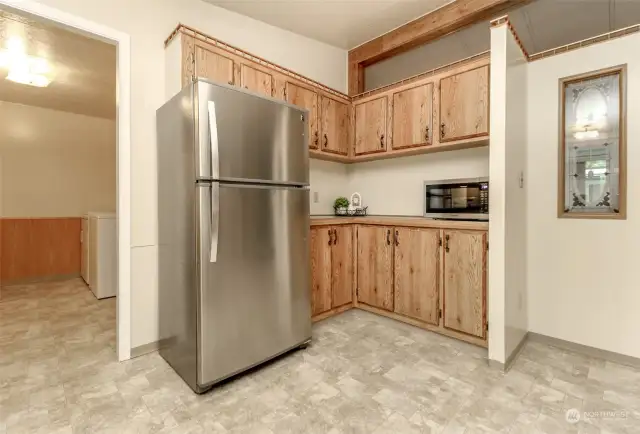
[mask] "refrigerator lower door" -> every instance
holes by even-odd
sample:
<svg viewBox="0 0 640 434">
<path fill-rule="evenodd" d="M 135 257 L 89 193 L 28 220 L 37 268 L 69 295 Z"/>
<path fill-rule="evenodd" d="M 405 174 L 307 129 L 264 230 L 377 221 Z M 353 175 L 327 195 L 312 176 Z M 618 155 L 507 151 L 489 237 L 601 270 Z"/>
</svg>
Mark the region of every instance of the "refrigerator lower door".
<svg viewBox="0 0 640 434">
<path fill-rule="evenodd" d="M 309 274 L 309 190 L 297 187 L 213 183 L 197 185 L 198 247 L 198 367 L 197 371 L 198 387 L 204 388 L 272 358 L 308 341 L 311 337 Z"/>
</svg>

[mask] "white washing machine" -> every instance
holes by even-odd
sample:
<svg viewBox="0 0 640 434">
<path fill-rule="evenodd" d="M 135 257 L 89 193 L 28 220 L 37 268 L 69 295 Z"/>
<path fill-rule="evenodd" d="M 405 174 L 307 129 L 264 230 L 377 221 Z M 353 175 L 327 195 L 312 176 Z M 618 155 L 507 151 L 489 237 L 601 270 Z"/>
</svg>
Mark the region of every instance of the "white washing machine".
<svg viewBox="0 0 640 434">
<path fill-rule="evenodd" d="M 117 288 L 117 244 L 116 213 L 104 213 L 90 212 L 87 216 L 88 236 L 85 237 L 83 231 L 83 256 L 86 248 L 87 254 L 86 277 L 85 279 L 94 295 L 99 299 L 116 296 Z M 86 238 L 88 246 L 85 247 L 84 242 Z"/>
</svg>

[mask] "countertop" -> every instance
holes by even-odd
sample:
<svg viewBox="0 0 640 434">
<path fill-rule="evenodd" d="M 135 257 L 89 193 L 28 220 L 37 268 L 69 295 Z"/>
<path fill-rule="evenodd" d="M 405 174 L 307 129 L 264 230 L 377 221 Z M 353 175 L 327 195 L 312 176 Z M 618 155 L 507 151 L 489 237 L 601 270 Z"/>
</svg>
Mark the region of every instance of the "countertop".
<svg viewBox="0 0 640 434">
<path fill-rule="evenodd" d="M 355 224 L 415 227 L 447 229 L 488 230 L 489 226 L 488 222 L 475 221 L 436 220 L 422 217 L 398 216 L 377 216 L 355 217 L 329 216 L 311 216 L 311 226 Z"/>
</svg>

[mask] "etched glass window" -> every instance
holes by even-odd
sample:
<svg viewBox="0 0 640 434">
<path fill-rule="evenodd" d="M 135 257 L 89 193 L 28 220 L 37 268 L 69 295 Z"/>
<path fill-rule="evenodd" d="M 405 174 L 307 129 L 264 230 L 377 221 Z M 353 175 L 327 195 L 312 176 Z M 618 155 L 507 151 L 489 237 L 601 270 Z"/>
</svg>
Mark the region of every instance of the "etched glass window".
<svg viewBox="0 0 640 434">
<path fill-rule="evenodd" d="M 561 176 L 559 212 L 560 217 L 607 218 L 625 218 L 624 130 L 624 66 L 577 77 L 571 77 L 561 80 L 562 131 L 561 136 Z"/>
</svg>

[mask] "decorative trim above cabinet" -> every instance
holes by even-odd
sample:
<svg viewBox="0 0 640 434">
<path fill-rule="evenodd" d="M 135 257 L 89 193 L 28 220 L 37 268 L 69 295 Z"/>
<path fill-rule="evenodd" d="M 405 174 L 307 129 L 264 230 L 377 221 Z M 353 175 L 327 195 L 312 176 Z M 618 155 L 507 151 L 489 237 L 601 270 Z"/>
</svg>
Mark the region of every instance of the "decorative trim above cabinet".
<svg viewBox="0 0 640 434">
<path fill-rule="evenodd" d="M 350 99 L 346 94 L 325 85 L 267 60 L 226 43 L 220 40 L 207 35 L 195 29 L 183 24 L 179 24 L 164 42 L 165 49 L 173 39 L 180 33 L 187 35 L 204 42 L 212 46 L 216 47 L 247 60 L 264 66 L 285 75 L 334 95 L 340 98 L 348 100 Z"/>
<path fill-rule="evenodd" d="M 309 153 L 311 158 L 346 163 L 351 163 L 485 146 L 489 144 L 489 56 L 487 52 L 452 63 L 386 86 L 351 97 L 327 86 L 184 25 L 180 23 L 165 42 L 167 70 L 176 71 L 165 75 L 170 78 L 167 88 L 176 90 L 189 84 L 196 76 L 223 83 L 237 86 L 309 109 L 311 119 L 309 125 Z M 179 46 L 169 44 L 176 39 L 180 40 Z"/>
</svg>

